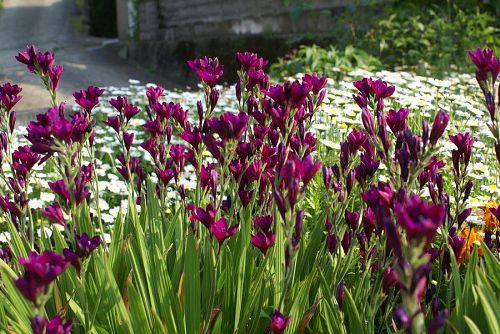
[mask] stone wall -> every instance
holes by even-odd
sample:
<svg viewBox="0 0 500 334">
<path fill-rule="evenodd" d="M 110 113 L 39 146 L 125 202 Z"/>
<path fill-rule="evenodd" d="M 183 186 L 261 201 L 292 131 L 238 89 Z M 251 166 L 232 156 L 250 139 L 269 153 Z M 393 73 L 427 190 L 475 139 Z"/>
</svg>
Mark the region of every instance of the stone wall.
<svg viewBox="0 0 500 334">
<path fill-rule="evenodd" d="M 154 68 L 168 73 L 174 66 L 178 68 L 187 59 L 202 55 L 219 56 L 224 63 L 233 62 L 234 53 L 239 50 L 258 52 L 264 56 L 272 59 L 285 54 L 288 49 L 287 40 L 292 37 L 297 38 L 304 36 L 316 35 L 329 32 L 335 24 L 335 14 L 354 0 L 117 0 L 119 9 L 125 3 L 135 2 L 137 14 L 135 18 L 135 38 L 129 39 L 129 53 L 133 58 Z M 181 79 L 187 79 L 190 72 L 177 70 L 176 74 Z M 118 31 L 127 31 L 119 28 Z"/>
</svg>

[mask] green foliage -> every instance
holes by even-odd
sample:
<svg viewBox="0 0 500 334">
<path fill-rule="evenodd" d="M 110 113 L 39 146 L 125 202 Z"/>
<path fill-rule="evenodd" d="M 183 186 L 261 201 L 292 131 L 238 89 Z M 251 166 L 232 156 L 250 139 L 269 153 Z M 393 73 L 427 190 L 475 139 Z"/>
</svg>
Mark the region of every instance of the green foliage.
<svg viewBox="0 0 500 334">
<path fill-rule="evenodd" d="M 444 1 L 427 0 L 423 1 L 394 1 L 382 6 L 381 1 L 370 2 L 358 1 L 352 3 L 338 16 L 337 23 L 330 33 L 312 38 L 318 45 L 301 45 L 295 53 L 280 59 L 271 67 L 271 73 L 274 78 L 281 79 L 295 73 L 313 71 L 333 77 L 338 77 L 337 71 L 344 72 L 356 68 L 379 69 L 382 65 L 386 68 L 402 67 L 414 69 L 419 73 L 431 73 L 439 76 L 452 70 L 468 71 L 472 70 L 466 51 L 480 46 L 493 48 L 494 52 L 500 48 L 500 1 L 495 0 L 488 4 L 468 0 L 456 1 Z"/>
<path fill-rule="evenodd" d="M 301 46 L 290 58 L 280 58 L 277 63 L 271 65 L 270 72 L 272 77 L 281 79 L 289 77 L 298 73 L 311 72 L 316 72 L 321 75 L 334 78 L 339 76 L 339 74 L 351 71 L 356 68 L 362 68 L 370 70 L 374 70 L 379 69 L 382 65 L 378 59 L 370 55 L 366 51 L 349 46 L 342 50 L 338 50 L 333 45 L 327 48 L 323 48 L 316 45 L 310 46 Z"/>
<path fill-rule="evenodd" d="M 411 3 L 387 9 L 386 13 L 387 17 L 377 22 L 367 36 L 367 42 L 378 49 L 379 55 L 383 62 L 391 65 L 414 66 L 421 69 L 430 66 L 437 72 L 450 71 L 450 64 L 462 69 L 469 67 L 466 51 L 481 45 L 487 46 L 495 50 L 500 46 L 498 17 L 492 12 L 483 11 L 479 8 L 460 8 L 456 3 L 448 6 L 432 5 L 424 7 Z"/>
</svg>

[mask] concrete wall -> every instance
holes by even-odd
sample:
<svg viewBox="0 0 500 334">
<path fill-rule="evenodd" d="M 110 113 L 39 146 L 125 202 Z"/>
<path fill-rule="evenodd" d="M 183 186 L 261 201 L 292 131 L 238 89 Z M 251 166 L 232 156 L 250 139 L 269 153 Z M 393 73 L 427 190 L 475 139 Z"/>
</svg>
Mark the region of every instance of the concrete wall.
<svg viewBox="0 0 500 334">
<path fill-rule="evenodd" d="M 129 54 L 138 61 L 165 72 L 174 67 L 183 66 L 185 60 L 201 55 L 218 56 L 224 60 L 233 61 L 235 52 L 241 50 L 258 52 L 271 59 L 285 54 L 288 48 L 286 43 L 288 38 L 319 34 L 331 31 L 336 22 L 335 15 L 344 7 L 356 0 L 118 0 L 118 9 L 128 6 L 130 14 L 130 4 L 134 2 L 137 13 L 134 17 L 134 22 L 127 21 L 128 29 L 133 25 L 135 30 L 134 38 L 129 38 Z M 189 73 L 186 69 L 176 72 L 180 79 L 186 79 Z M 118 31 L 124 32 L 128 30 L 119 27 Z M 123 33 L 119 36 L 123 39 L 127 36 Z"/>
</svg>

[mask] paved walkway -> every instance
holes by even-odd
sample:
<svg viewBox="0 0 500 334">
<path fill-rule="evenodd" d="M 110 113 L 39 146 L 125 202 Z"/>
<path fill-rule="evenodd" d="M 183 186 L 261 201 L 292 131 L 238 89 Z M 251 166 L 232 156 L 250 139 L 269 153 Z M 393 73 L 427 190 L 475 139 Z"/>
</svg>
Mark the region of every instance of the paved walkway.
<svg viewBox="0 0 500 334">
<path fill-rule="evenodd" d="M 49 106 L 49 98 L 47 93 L 41 85 L 39 78 L 27 71 L 24 65 L 17 62 L 14 57 L 18 51 L 23 49 L 29 44 L 34 44 L 41 50 L 48 50 L 56 52 L 56 63 L 64 65 L 64 70 L 59 89 L 59 100 L 73 102 L 72 92 L 85 88 L 90 85 L 105 86 L 123 86 L 128 84 L 128 79 L 136 79 L 142 82 L 152 82 L 160 84 L 167 88 L 172 86 L 168 81 L 157 75 L 117 56 L 120 47 L 115 41 L 79 35 L 72 30 L 71 17 L 77 11 L 73 0 L 4 0 L 4 8 L 0 10 L 0 84 L 8 81 L 19 84 L 23 87 L 22 99 L 17 105 L 18 117 L 22 122 L 32 118 L 34 114 L 44 110 Z"/>
</svg>

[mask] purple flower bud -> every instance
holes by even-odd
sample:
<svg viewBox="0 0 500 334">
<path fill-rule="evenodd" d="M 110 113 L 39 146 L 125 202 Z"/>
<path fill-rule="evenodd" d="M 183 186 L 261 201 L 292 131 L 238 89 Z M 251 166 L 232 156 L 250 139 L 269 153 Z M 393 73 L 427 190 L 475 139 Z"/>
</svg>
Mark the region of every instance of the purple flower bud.
<svg viewBox="0 0 500 334">
<path fill-rule="evenodd" d="M 55 192 L 64 202 L 69 203 L 71 198 L 70 194 L 64 181 L 63 180 L 59 180 L 55 182 L 48 182 L 48 184 L 51 190 Z"/>
<path fill-rule="evenodd" d="M 435 117 L 430 135 L 429 141 L 431 145 L 435 145 L 439 139 L 443 134 L 446 128 L 449 121 L 449 116 L 444 110 L 440 109 L 436 115 Z"/>
<path fill-rule="evenodd" d="M 219 99 L 220 93 L 218 92 L 220 91 L 215 88 L 214 87 L 211 91 L 210 96 L 210 106 L 212 112 L 215 108 Z"/>
<path fill-rule="evenodd" d="M 302 228 L 305 213 L 304 210 L 301 210 L 296 213 L 296 220 L 294 228 L 294 233 L 292 236 L 292 245 L 295 249 L 298 246 L 300 239 Z"/>
<path fill-rule="evenodd" d="M 422 120 L 422 144 L 424 149 L 426 148 L 429 138 L 429 125 L 427 121 L 426 120 Z"/>
<path fill-rule="evenodd" d="M 11 133 L 14 131 L 16 120 L 16 112 L 14 111 L 12 111 L 9 116 L 9 129 Z"/>
<path fill-rule="evenodd" d="M 270 327 L 273 333 L 274 334 L 280 334 L 284 332 L 289 324 L 291 320 L 291 317 L 286 317 L 277 309 L 276 308 L 271 318 L 271 320 Z"/>
<path fill-rule="evenodd" d="M 411 320 L 407 313 L 402 306 L 396 306 L 393 313 L 393 319 L 404 329 L 409 329 L 411 326 Z"/>
<path fill-rule="evenodd" d="M 438 330 L 445 325 L 446 321 L 449 316 L 449 312 L 447 308 L 442 311 L 438 313 L 432 321 L 428 328 L 428 334 L 434 334 L 438 333 Z"/>
<path fill-rule="evenodd" d="M 466 209 L 464 209 L 458 216 L 458 223 L 457 221 L 459 228 L 463 223 L 470 215 L 472 211 L 471 207 Z"/>
<path fill-rule="evenodd" d="M 398 280 L 398 278 L 395 270 L 391 267 L 388 267 L 384 270 L 383 275 L 383 291 L 386 295 L 387 294 L 389 290 Z"/>
<path fill-rule="evenodd" d="M 337 286 L 337 291 L 336 298 L 340 309 L 344 308 L 343 307 L 345 296 L 345 288 L 347 285 L 348 284 L 344 281 L 340 281 L 338 285 Z"/>
<path fill-rule="evenodd" d="M 338 246 L 338 239 L 335 233 L 331 232 L 333 233 L 328 233 L 327 237 L 326 238 L 326 244 L 328 251 L 332 254 L 335 252 Z"/>
<path fill-rule="evenodd" d="M 373 137 L 375 134 L 374 126 L 374 122 L 372 114 L 367 108 L 362 108 L 362 114 L 361 116 L 363 125 L 366 131 L 369 135 Z"/>
<path fill-rule="evenodd" d="M 360 214 L 358 211 L 355 211 L 351 212 L 346 210 L 345 213 L 345 219 L 348 226 L 354 231 L 355 231 L 359 220 Z"/>
<path fill-rule="evenodd" d="M 40 211 L 41 214 L 49 219 L 55 223 L 59 224 L 63 226 L 66 226 L 66 222 L 61 207 L 58 202 L 55 202 L 51 204 L 45 209 Z"/>
<path fill-rule="evenodd" d="M 133 143 L 134 137 L 134 133 L 126 132 L 124 132 L 123 135 L 123 139 L 125 147 L 127 151 L 130 151 L 130 149 Z"/>
<path fill-rule="evenodd" d="M 350 231 L 346 231 L 341 242 L 342 247 L 345 254 L 347 254 L 350 248 L 352 238 L 352 234 Z"/>
<path fill-rule="evenodd" d="M 54 65 L 49 69 L 49 73 L 48 73 L 50 80 L 50 88 L 53 94 L 57 91 L 60 79 L 62 75 L 63 71 L 63 66 L 61 65 Z"/>
<path fill-rule="evenodd" d="M 472 190 L 474 184 L 472 180 L 468 180 L 465 186 L 464 193 L 464 197 L 463 201 L 466 202 L 469 197 Z"/>
</svg>

